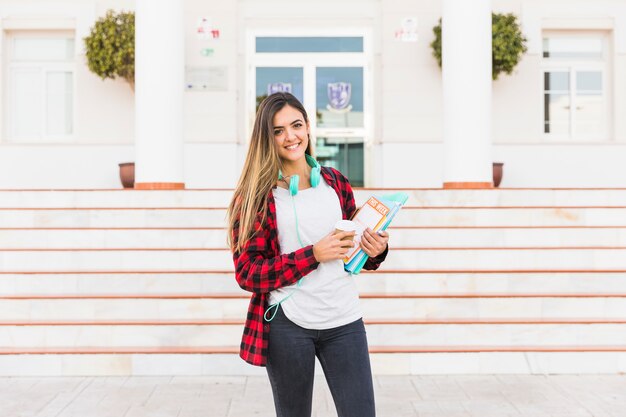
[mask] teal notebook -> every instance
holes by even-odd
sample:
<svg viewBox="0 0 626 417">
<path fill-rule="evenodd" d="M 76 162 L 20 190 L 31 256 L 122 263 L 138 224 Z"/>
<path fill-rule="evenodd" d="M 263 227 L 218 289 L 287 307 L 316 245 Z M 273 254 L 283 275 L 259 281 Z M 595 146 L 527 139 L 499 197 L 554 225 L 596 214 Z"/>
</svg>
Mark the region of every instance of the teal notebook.
<svg viewBox="0 0 626 417">
<path fill-rule="evenodd" d="M 385 231 L 396 215 L 408 199 L 408 194 L 399 191 L 398 193 L 388 194 L 380 196 L 373 196 L 390 209 L 380 225 L 374 232 Z M 344 265 L 344 269 L 354 275 L 359 274 L 368 257 L 363 250 L 359 249 L 355 255 L 351 258 L 349 262 Z"/>
</svg>

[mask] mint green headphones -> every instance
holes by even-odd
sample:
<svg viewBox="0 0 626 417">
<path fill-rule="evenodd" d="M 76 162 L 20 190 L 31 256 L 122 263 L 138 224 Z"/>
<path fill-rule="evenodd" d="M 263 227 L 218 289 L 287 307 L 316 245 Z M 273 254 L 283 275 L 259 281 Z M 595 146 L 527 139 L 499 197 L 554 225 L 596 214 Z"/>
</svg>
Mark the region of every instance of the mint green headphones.
<svg viewBox="0 0 626 417">
<path fill-rule="evenodd" d="M 310 182 L 312 187 L 317 187 L 319 184 L 321 176 L 321 167 L 317 161 L 311 156 L 305 153 L 305 158 L 308 165 L 312 168 Z M 291 196 L 294 196 L 298 193 L 299 177 L 298 175 L 292 175 L 290 181 L 289 188 Z M 283 179 L 282 171 L 280 169 L 278 177 L 279 180 Z"/>
<path fill-rule="evenodd" d="M 289 189 L 293 205 L 297 237 L 301 247 L 305 246 L 302 242 L 299 232 L 299 228 L 294 196 L 298 193 L 299 179 L 299 175 L 293 175 L 290 180 Z M 312 157 L 305 153 L 305 157 L 308 165 L 312 167 L 310 182 L 312 187 L 316 187 L 319 185 L 321 177 L 321 167 L 317 161 Z M 281 303 L 285 301 L 293 295 L 294 291 L 292 290 L 289 295 L 276 303 L 273 304 L 268 307 L 264 314 L 264 318 L 267 322 L 271 322 L 275 316 Z M 283 179 L 283 176 L 281 170 L 279 170 L 278 180 Z M 273 309 L 276 309 L 269 319 L 267 314 Z M 301 286 L 302 278 L 297 283 L 297 287 Z"/>
</svg>

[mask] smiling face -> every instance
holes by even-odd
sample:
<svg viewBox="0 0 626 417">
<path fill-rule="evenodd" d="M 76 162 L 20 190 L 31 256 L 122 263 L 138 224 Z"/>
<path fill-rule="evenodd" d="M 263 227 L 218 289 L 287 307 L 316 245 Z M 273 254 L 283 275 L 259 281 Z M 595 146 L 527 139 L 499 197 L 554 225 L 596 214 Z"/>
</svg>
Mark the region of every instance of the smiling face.
<svg viewBox="0 0 626 417">
<path fill-rule="evenodd" d="M 295 162 L 303 158 L 306 150 L 309 144 L 309 125 L 304 116 L 300 111 L 293 107 L 286 105 L 274 115 L 273 122 L 273 133 L 279 156 L 284 162 Z"/>
</svg>

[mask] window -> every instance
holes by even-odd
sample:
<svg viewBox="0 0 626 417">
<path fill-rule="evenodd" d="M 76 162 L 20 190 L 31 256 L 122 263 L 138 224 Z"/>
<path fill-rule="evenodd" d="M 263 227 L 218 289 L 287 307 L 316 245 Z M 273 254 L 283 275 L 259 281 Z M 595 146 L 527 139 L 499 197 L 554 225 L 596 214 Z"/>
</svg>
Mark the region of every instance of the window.
<svg viewBox="0 0 626 417">
<path fill-rule="evenodd" d="M 363 37 L 256 37 L 256 53 L 271 53 L 275 52 L 284 53 L 303 52 L 307 53 L 316 52 L 329 52 L 333 53 L 348 52 L 363 52 Z"/>
<path fill-rule="evenodd" d="M 316 152 L 316 158 L 321 165 L 330 166 L 337 169 L 349 178 L 350 183 L 354 187 L 364 187 L 364 174 L 363 170 L 364 162 L 364 157 L 363 138 L 318 137 L 315 148 Z"/>
<path fill-rule="evenodd" d="M 74 106 L 74 35 L 67 33 L 18 31 L 7 33 L 7 97 L 6 114 L 8 139 L 12 141 L 41 141 L 71 138 L 74 128 L 73 112 Z"/>
<path fill-rule="evenodd" d="M 284 36 L 278 36 L 274 33 L 251 34 L 251 79 L 253 96 L 249 98 L 250 120 L 263 99 L 273 92 L 290 92 L 302 102 L 309 116 L 315 154 L 320 164 L 337 168 L 349 178 L 352 185 L 361 187 L 365 185 L 365 144 L 372 139 L 372 115 L 367 112 L 371 107 L 369 90 L 371 86 L 371 76 L 368 70 L 367 37 L 357 31 L 351 31 L 333 36 L 317 36 L 311 33 L 306 36 L 292 36 L 291 32 Z"/>
<path fill-rule="evenodd" d="M 608 96 L 608 46 L 607 35 L 600 33 L 556 33 L 544 34 L 543 45 L 544 134 L 552 139 L 573 140 L 607 140 L 610 110 Z"/>
</svg>

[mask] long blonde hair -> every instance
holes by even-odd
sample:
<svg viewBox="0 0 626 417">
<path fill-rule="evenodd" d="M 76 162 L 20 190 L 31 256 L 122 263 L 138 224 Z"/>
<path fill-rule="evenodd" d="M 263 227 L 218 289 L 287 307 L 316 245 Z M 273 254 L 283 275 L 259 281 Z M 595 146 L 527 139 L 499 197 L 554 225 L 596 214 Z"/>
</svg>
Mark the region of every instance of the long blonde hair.
<svg viewBox="0 0 626 417">
<path fill-rule="evenodd" d="M 307 114 L 303 106 L 296 97 L 289 93 L 273 93 L 262 101 L 257 111 L 253 130 L 248 151 L 242 172 L 227 211 L 228 228 L 227 233 L 227 243 L 232 252 L 239 252 L 247 242 L 258 231 L 253 229 L 257 215 L 262 214 L 260 226 L 264 228 L 267 218 L 267 201 L 271 189 L 275 187 L 282 164 L 274 139 L 274 130 L 273 121 L 275 114 L 288 104 L 302 113 L 305 123 L 309 124 Z M 312 156 L 311 141 L 309 137 L 306 153 Z M 235 242 L 233 230 L 238 222 L 238 236 Z"/>
</svg>

